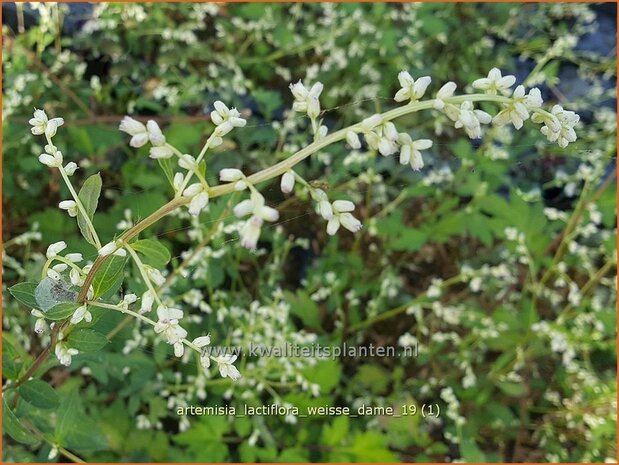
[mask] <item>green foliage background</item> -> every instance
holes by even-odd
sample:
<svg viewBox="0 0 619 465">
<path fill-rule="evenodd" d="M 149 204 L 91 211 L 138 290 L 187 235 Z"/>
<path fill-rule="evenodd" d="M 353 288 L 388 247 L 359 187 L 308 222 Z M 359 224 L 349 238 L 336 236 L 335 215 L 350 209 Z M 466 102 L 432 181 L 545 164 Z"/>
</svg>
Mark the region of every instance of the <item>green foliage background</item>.
<svg viewBox="0 0 619 465">
<path fill-rule="evenodd" d="M 41 20 L 22 31 L 16 26 L 3 25 L 3 382 L 14 380 L 28 368 L 46 341 L 33 333 L 34 317 L 5 290 L 17 282 L 39 280 L 46 246 L 60 239 L 92 261 L 97 254 L 81 237 L 74 221 L 56 207 L 68 194 L 60 179 L 37 160 L 43 144 L 29 133 L 27 122 L 35 106 L 67 121 L 55 138 L 66 159 L 80 162 L 76 185 L 100 171 L 104 188 L 94 223 L 105 243 L 115 236 L 120 221 L 144 218 L 167 201 L 171 192 L 166 178 L 144 149 L 132 149 L 116 126 L 124 113 L 158 119 L 168 140 L 184 152 L 196 154 L 213 127 L 206 116 L 217 98 L 246 112 L 249 126 L 234 132 L 208 161 L 207 177 L 214 185 L 219 168 L 237 167 L 250 174 L 287 157 L 310 141 L 305 118 L 285 112 L 291 105 L 289 82 L 321 80 L 325 123 L 333 130 L 392 106 L 399 70 L 432 77 L 434 84 L 454 80 L 461 89 L 496 66 L 533 86 L 542 86 L 549 102 L 558 102 L 582 115 L 578 141 L 564 150 L 548 143 L 533 124 L 516 133 L 492 128 L 478 145 L 441 118 L 429 112 L 398 120 L 398 129 L 436 141 L 421 173 L 368 153 L 352 158 L 343 145 L 330 147 L 299 167 L 300 174 L 327 186 L 331 198 L 353 198 L 364 226 L 362 234 L 329 236 L 307 197 L 284 198 L 276 184 L 261 186 L 269 202 L 280 210 L 280 223 L 264 232 L 264 254 L 254 255 L 238 247 L 237 233 L 228 231 L 230 199 L 216 199 L 196 224 L 181 215 L 169 217 L 146 231 L 172 251 L 168 271 L 177 278 L 165 293 L 193 317 L 188 327 L 192 337 L 210 332 L 215 343 L 246 346 L 253 341 L 316 341 L 324 345 L 398 345 L 418 341 L 418 358 L 342 358 L 330 361 L 242 359 L 243 383 L 202 375 L 192 359 L 185 364 L 173 357 L 169 346 L 135 323 L 125 324 L 120 315 L 98 312 L 88 330 L 107 336 L 103 349 L 81 353 L 67 370 L 50 357 L 35 379 L 20 387 L 20 400 L 9 387 L 3 394 L 4 461 L 46 461 L 52 444 L 59 444 L 65 457 L 107 462 L 124 461 L 602 461 L 616 456 L 616 270 L 616 184 L 614 178 L 616 150 L 616 42 L 593 51 L 579 46 L 599 28 L 592 4 L 96 4 L 94 21 L 68 10 L 67 5 L 20 5 L 15 9 L 37 9 Z M 177 416 L 178 405 L 263 405 L 277 402 L 299 406 L 390 406 L 438 404 L 443 412 L 438 420 L 411 416 L 309 417 L 289 423 L 282 417 Z M 127 265 L 124 289 L 144 291 L 137 272 Z M 509 239 L 509 227 L 524 235 L 523 245 Z M 61 34 L 63 26 L 81 25 L 74 34 Z M 308 386 L 319 385 L 318 397 Z"/>
</svg>

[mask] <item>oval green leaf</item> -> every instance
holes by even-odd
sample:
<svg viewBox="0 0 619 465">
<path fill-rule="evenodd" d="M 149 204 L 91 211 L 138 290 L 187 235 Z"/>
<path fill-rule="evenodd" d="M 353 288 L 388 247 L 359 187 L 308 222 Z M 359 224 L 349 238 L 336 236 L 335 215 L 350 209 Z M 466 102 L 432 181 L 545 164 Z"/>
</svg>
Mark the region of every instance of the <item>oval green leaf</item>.
<svg viewBox="0 0 619 465">
<path fill-rule="evenodd" d="M 145 257 L 145 262 L 150 265 L 156 267 L 163 267 L 171 260 L 171 255 L 168 249 L 164 245 L 157 241 L 152 239 L 144 239 L 142 240 L 138 240 L 131 244 L 132 248 Z"/>
<path fill-rule="evenodd" d="M 82 352 L 92 352 L 97 351 L 104 347 L 109 342 L 105 335 L 90 329 L 79 329 L 70 333 L 67 340 L 70 346 L 77 349 Z"/>
<path fill-rule="evenodd" d="M 40 441 L 21 423 L 10 408 L 4 396 L 3 395 L 2 404 L 2 413 L 3 433 L 7 434 L 17 442 L 28 445 L 35 445 Z"/>
<path fill-rule="evenodd" d="M 124 268 L 127 261 L 126 257 L 113 256 L 108 258 L 94 276 L 93 283 L 94 299 L 97 299 L 110 291 L 122 281 Z"/>
<path fill-rule="evenodd" d="M 85 181 L 78 194 L 80 200 L 89 219 L 92 220 L 98 204 L 98 200 L 101 192 L 102 184 L 101 175 L 98 173 L 91 176 Z M 85 239 L 91 244 L 96 246 L 96 242 L 88 226 L 88 222 L 80 210 L 77 216 L 77 222 L 80 230 Z"/>
<path fill-rule="evenodd" d="M 45 313 L 45 318 L 56 321 L 63 320 L 69 318 L 81 304 L 74 302 L 67 302 L 58 304 L 53 307 Z"/>
<path fill-rule="evenodd" d="M 9 291 L 16 300 L 24 305 L 30 309 L 35 308 L 40 308 L 36 300 L 35 295 L 35 290 L 38 284 L 37 282 L 22 282 L 24 283 L 19 283 L 9 288 Z"/>
<path fill-rule="evenodd" d="M 58 407 L 59 403 L 59 399 L 57 394 L 53 388 L 47 383 L 38 379 L 32 379 L 19 387 L 19 393 L 25 401 L 36 407 L 44 409 L 54 409 Z"/>
</svg>

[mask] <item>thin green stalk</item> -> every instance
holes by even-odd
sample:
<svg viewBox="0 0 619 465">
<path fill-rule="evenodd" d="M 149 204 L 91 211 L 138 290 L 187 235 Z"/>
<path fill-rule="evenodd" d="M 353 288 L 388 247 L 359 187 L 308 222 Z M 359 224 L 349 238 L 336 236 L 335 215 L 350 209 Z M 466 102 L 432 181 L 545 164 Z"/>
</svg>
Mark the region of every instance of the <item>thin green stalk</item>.
<svg viewBox="0 0 619 465">
<path fill-rule="evenodd" d="M 157 292 L 154 288 L 141 260 L 133 248 L 128 244 L 124 243 L 123 247 L 128 251 L 138 268 L 144 282 L 147 287 L 152 294 L 159 305 L 163 305 L 159 297 Z"/>
</svg>

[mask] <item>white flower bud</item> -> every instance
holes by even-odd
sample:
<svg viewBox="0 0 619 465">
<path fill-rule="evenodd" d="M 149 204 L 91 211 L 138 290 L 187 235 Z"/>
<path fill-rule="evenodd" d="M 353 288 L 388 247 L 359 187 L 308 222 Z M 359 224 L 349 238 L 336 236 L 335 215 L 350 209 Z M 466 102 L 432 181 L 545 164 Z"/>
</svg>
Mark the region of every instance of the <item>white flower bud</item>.
<svg viewBox="0 0 619 465">
<path fill-rule="evenodd" d="M 378 126 L 382 123 L 383 119 L 382 115 L 378 114 L 375 114 L 365 119 L 361 122 L 361 127 L 365 132 L 369 131 Z"/>
<path fill-rule="evenodd" d="M 290 193 L 293 189 L 295 184 L 295 177 L 293 172 L 292 171 L 288 171 L 282 175 L 281 182 L 281 191 L 286 194 Z"/>
<path fill-rule="evenodd" d="M 217 126 L 215 130 L 215 134 L 217 134 L 217 136 L 222 137 L 228 134 L 234 127 L 230 121 L 224 121 L 223 123 Z"/>
<path fill-rule="evenodd" d="M 342 213 L 339 218 L 341 225 L 347 229 L 352 232 L 357 232 L 362 229 L 362 224 L 359 220 L 349 213 Z"/>
<path fill-rule="evenodd" d="M 350 212 L 354 210 L 355 206 L 353 202 L 346 200 L 335 200 L 332 205 L 334 210 L 338 212 Z"/>
<path fill-rule="evenodd" d="M 204 190 L 204 186 L 200 183 L 193 183 L 184 190 L 182 195 L 186 197 L 190 197 L 194 196 L 198 194 Z"/>
<path fill-rule="evenodd" d="M 155 146 L 151 147 L 149 153 L 149 157 L 153 159 L 164 159 L 171 158 L 174 154 L 171 148 L 166 145 L 161 145 L 159 146 Z"/>
<path fill-rule="evenodd" d="M 60 241 L 50 245 L 47 249 L 46 254 L 47 259 L 55 257 L 56 255 L 67 247 L 66 243 L 64 241 Z"/>
<path fill-rule="evenodd" d="M 117 244 L 113 241 L 108 243 L 102 247 L 98 250 L 98 255 L 103 257 L 112 254 L 117 248 Z"/>
<path fill-rule="evenodd" d="M 209 196 L 207 192 L 201 192 L 194 197 L 191 201 L 188 208 L 189 212 L 192 216 L 197 216 L 205 208 L 209 201 Z"/>
<path fill-rule="evenodd" d="M 181 168 L 189 170 L 195 170 L 197 167 L 196 159 L 190 155 L 188 154 L 183 154 L 179 159 L 178 163 Z"/>
<path fill-rule="evenodd" d="M 74 162 L 69 162 L 64 168 L 65 171 L 68 176 L 72 176 L 78 168 L 77 164 Z"/>
<path fill-rule="evenodd" d="M 154 294 L 149 290 L 148 290 L 142 295 L 141 302 L 141 306 L 140 313 L 146 313 L 151 311 L 155 298 Z"/>
<path fill-rule="evenodd" d="M 201 348 L 210 344 L 211 340 L 209 335 L 205 335 L 207 336 L 202 336 L 197 338 L 193 340 L 192 344 L 193 344 L 198 347 Z"/>
<path fill-rule="evenodd" d="M 182 187 L 182 185 L 184 180 L 184 176 L 182 173 L 178 172 L 174 174 L 173 182 L 173 186 L 176 192 L 177 191 Z"/>
<path fill-rule="evenodd" d="M 222 169 L 219 174 L 220 180 L 224 182 L 233 182 L 241 180 L 244 176 L 241 170 L 228 168 L 226 169 Z"/>
<path fill-rule="evenodd" d="M 156 122 L 152 120 L 149 120 L 146 125 L 147 130 L 149 138 L 152 144 L 156 146 L 160 146 L 165 144 L 166 140 L 161 130 Z"/>
<path fill-rule="evenodd" d="M 347 131 L 346 136 L 346 140 L 349 145 L 352 149 L 360 149 L 361 147 L 361 143 L 359 137 L 356 132 L 352 131 Z"/>
<path fill-rule="evenodd" d="M 119 126 L 119 130 L 133 136 L 147 131 L 146 126 L 142 123 L 126 115 L 121 121 Z"/>
</svg>

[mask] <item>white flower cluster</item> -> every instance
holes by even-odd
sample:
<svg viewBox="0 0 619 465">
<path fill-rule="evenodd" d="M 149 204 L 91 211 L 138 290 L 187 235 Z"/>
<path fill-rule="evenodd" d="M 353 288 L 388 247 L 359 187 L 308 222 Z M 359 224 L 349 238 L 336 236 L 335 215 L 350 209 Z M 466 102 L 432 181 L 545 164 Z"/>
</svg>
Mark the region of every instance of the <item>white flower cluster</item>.
<svg viewBox="0 0 619 465">
<path fill-rule="evenodd" d="M 362 223 L 350 213 L 355 209 L 354 203 L 347 200 L 337 200 L 331 203 L 328 199 L 327 195 L 322 189 L 315 189 L 312 193 L 313 198 L 317 203 L 317 208 L 319 213 L 324 219 L 328 221 L 327 226 L 327 234 L 334 235 L 338 230 L 342 226 L 352 232 L 359 232 L 362 228 Z"/>
<path fill-rule="evenodd" d="M 433 146 L 432 140 L 426 139 L 421 139 L 413 140 L 409 134 L 405 133 L 398 133 L 394 124 L 390 121 L 384 122 L 382 115 L 376 114 L 367 118 L 360 123 L 358 131 L 363 134 L 368 145 L 371 149 L 376 150 L 383 156 L 388 156 L 399 152 L 399 160 L 402 165 L 409 165 L 416 171 L 421 169 L 424 165 L 421 150 L 426 150 Z M 357 133 L 355 130 L 349 130 L 346 135 L 346 139 L 349 145 L 353 148 L 361 148 L 361 142 Z"/>
<path fill-rule="evenodd" d="M 154 159 L 170 158 L 174 153 L 166 143 L 166 139 L 158 125 L 155 121 L 151 120 L 147 121 L 146 125 L 126 115 L 121 121 L 118 129 L 132 136 L 129 143 L 131 147 L 139 148 L 150 142 L 152 146 L 150 150 L 150 157 Z"/>
<path fill-rule="evenodd" d="M 310 118 L 314 119 L 318 117 L 321 111 L 320 107 L 319 98 L 324 86 L 320 81 L 313 84 L 309 90 L 305 87 L 301 81 L 298 82 L 289 86 L 289 87 L 294 97 L 293 110 L 302 113 L 306 113 Z"/>
<path fill-rule="evenodd" d="M 214 104 L 215 110 L 211 112 L 210 116 L 212 121 L 216 126 L 215 134 L 220 138 L 227 134 L 235 128 L 245 127 L 247 121 L 241 117 L 239 112 L 234 108 L 229 109 L 222 101 L 216 101 Z M 213 146 L 220 145 L 221 141 L 216 142 Z"/>
<path fill-rule="evenodd" d="M 29 119 L 29 124 L 32 125 L 31 131 L 33 135 L 40 135 L 45 134 L 49 139 L 56 135 L 57 128 L 64 124 L 64 119 L 59 117 L 50 119 L 47 116 L 44 110 L 36 109 L 35 107 L 33 118 Z"/>
<path fill-rule="evenodd" d="M 575 142 L 577 138 L 574 128 L 580 119 L 579 115 L 572 111 L 565 110 L 559 105 L 554 105 L 550 113 L 538 113 L 534 114 L 531 120 L 536 123 L 542 124 L 541 133 L 546 136 L 549 141 L 556 142 L 560 147 L 564 148 L 570 143 Z"/>
<path fill-rule="evenodd" d="M 278 210 L 265 205 L 265 199 L 259 192 L 253 191 L 249 199 L 243 200 L 234 207 L 234 214 L 239 218 L 251 215 L 249 219 L 244 222 L 240 232 L 242 246 L 252 250 L 256 249 L 262 226 L 264 221 L 273 222 L 278 221 L 279 215 Z"/>
<path fill-rule="evenodd" d="M 481 90 L 488 95 L 499 96 L 497 102 L 501 103 L 503 107 L 494 118 L 486 112 L 475 108 L 472 100 L 463 100 L 459 105 L 450 101 L 456 89 L 456 84 L 448 81 L 436 94 L 433 107 L 442 112 L 453 121 L 455 128 L 463 128 L 470 138 L 477 139 L 482 137 L 481 125 L 493 123 L 498 126 L 510 123 L 517 129 L 521 128 L 526 120 L 530 119 L 535 123 L 543 125 L 541 132 L 552 142 L 557 142 L 560 147 L 565 147 L 577 138 L 573 127 L 579 122 L 579 117 L 576 113 L 564 110 L 560 105 L 555 105 L 549 113 L 541 108 L 543 103 L 540 90 L 532 87 L 527 94 L 525 87 L 520 85 L 511 93 L 511 87 L 517 82 L 514 75 L 503 76 L 499 68 L 492 68 L 487 77 L 475 80 L 472 84 L 473 88 Z M 408 100 L 415 102 L 423 97 L 431 81 L 431 77 L 425 76 L 415 79 L 407 71 L 403 71 L 397 76 L 401 87 L 395 95 L 395 101 L 400 102 Z M 379 134 L 374 143 L 367 141 L 371 148 L 378 149 L 383 155 L 395 152 L 393 129 L 386 128 L 384 137 Z M 354 136 L 346 137 L 351 147 L 356 148 L 361 145 L 355 140 Z"/>
</svg>

